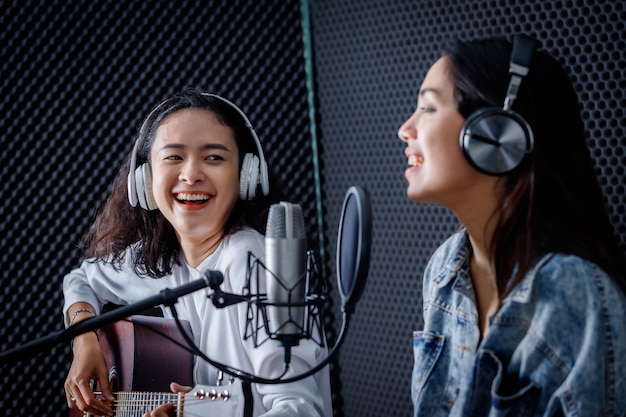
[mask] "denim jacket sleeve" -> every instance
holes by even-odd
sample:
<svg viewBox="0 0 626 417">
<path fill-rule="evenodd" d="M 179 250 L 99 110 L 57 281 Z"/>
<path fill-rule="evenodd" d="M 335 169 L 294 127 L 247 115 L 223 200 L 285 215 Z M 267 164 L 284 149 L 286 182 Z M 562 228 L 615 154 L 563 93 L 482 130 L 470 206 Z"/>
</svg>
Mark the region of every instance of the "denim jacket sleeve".
<svg viewBox="0 0 626 417">
<path fill-rule="evenodd" d="M 554 254 L 532 275 L 528 277 L 518 291 L 510 296 L 511 308 L 503 307 L 503 314 L 519 306 L 520 310 L 531 311 L 528 333 L 515 349 L 508 366 L 508 372 L 516 371 L 534 381 L 540 386 L 545 402 L 545 411 L 541 411 L 544 405 L 541 400 L 536 415 L 543 416 L 626 416 L 626 300 L 624 295 L 603 270 L 585 260 L 571 255 Z M 537 359 L 528 352 L 538 352 Z"/>
</svg>

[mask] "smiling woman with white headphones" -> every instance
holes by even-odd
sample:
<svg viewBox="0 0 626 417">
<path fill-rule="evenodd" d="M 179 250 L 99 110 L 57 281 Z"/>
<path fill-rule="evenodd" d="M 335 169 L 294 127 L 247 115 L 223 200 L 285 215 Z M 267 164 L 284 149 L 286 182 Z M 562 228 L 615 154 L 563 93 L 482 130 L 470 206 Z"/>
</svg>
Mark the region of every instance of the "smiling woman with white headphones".
<svg viewBox="0 0 626 417">
<path fill-rule="evenodd" d="M 167 105 L 167 101 L 158 105 L 146 119 L 140 130 L 140 134 L 136 141 L 132 152 L 128 177 L 128 192 L 130 204 L 134 207 L 139 203 L 142 208 L 154 211 L 157 207 L 152 196 L 150 164 L 146 162 L 137 167 L 137 159 L 139 150 L 145 147 L 153 125 L 157 122 L 156 117 L 160 114 L 160 119 L 169 113 L 163 107 Z M 240 199 L 245 200 L 252 200 L 256 195 L 256 190 L 260 184 L 264 196 L 269 195 L 269 182 L 267 165 L 259 138 L 247 117 L 238 107 L 228 100 L 218 95 L 207 93 L 200 93 L 205 97 L 216 100 L 229 106 L 240 115 L 249 131 L 256 146 L 257 154 L 251 153 L 245 153 L 242 163 L 240 178 Z"/>
<path fill-rule="evenodd" d="M 132 304 L 167 288 L 174 288 L 202 278 L 206 270 L 218 270 L 224 274 L 223 289 L 243 294 L 248 266 L 248 253 L 264 259 L 265 243 L 263 235 L 269 206 L 285 199 L 269 172 L 260 141 L 246 115 L 228 99 L 196 89 L 190 89 L 176 94 L 156 106 L 144 120 L 133 148 L 115 179 L 110 195 L 86 236 L 84 260 L 80 267 L 70 272 L 64 279 L 64 317 L 69 325 L 99 314 L 105 304 Z M 253 339 L 246 337 L 247 304 L 243 303 L 218 312 L 204 292 L 197 291 L 181 299 L 177 306 L 178 317 L 189 322 L 196 344 L 212 359 L 244 371 L 266 377 L 277 377 L 283 370 L 283 349 L 271 342 L 255 348 Z M 332 416 L 328 368 L 311 377 L 294 383 L 262 386 L 254 384 L 246 398 L 246 416 L 272 415 Z M 87 380 L 99 381 L 105 400 L 114 400 L 107 382 L 107 369 L 94 332 L 77 336 L 73 344 L 74 359 L 65 384 L 68 406 L 99 415 L 113 415 L 113 410 L 106 401 L 96 398 Z M 316 364 L 324 349 L 313 341 L 304 340 L 292 350 L 291 369 L 298 375 Z M 215 385 L 220 379 L 220 371 L 199 359 L 194 365 L 193 378 L 196 384 Z M 173 405 L 152 404 L 146 415 L 168 415 Z M 186 391 L 185 387 L 173 385 L 173 391 Z M 164 309 L 166 317 L 172 314 Z"/>
</svg>

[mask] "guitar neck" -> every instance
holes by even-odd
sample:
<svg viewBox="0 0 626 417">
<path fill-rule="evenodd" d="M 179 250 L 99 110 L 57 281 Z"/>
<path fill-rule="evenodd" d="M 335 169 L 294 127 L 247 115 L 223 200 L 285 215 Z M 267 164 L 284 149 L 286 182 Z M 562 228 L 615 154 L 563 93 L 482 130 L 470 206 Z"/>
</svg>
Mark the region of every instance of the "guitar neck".
<svg viewBox="0 0 626 417">
<path fill-rule="evenodd" d="M 241 415 L 243 405 L 240 384 L 224 386 L 207 386 L 197 385 L 190 393 L 173 393 L 130 391 L 113 392 L 115 399 L 111 405 L 114 411 L 114 417 L 142 417 L 145 413 L 153 410 L 161 405 L 169 403 L 174 404 L 175 417 L 195 417 L 201 415 Z M 233 414 L 234 410 L 238 413 Z M 228 414 L 220 414 L 224 412 Z"/>
</svg>

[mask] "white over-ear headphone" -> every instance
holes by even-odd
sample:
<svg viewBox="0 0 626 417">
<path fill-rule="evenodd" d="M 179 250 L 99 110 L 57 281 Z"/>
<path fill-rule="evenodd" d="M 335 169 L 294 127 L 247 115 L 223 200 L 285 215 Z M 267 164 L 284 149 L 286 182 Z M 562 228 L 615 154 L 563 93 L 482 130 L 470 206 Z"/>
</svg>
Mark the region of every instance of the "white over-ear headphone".
<svg viewBox="0 0 626 417">
<path fill-rule="evenodd" d="M 227 104 L 241 115 L 255 142 L 259 156 L 249 153 L 244 156 L 240 176 L 240 199 L 245 200 L 252 200 L 256 195 L 257 187 L 260 183 L 263 195 L 268 195 L 269 189 L 268 169 L 260 141 L 255 131 L 245 113 L 229 100 L 215 94 L 203 93 L 203 95 L 217 99 Z M 132 153 L 128 178 L 128 197 L 130 204 L 134 207 L 138 205 L 147 210 L 155 210 L 157 207 L 152 190 L 151 168 L 147 162 L 137 168 L 137 155 L 144 139 L 148 135 L 144 132 L 147 127 L 146 123 L 150 120 L 152 115 L 161 106 L 157 106 L 147 118 L 140 130 L 140 134 L 135 143 Z"/>
</svg>

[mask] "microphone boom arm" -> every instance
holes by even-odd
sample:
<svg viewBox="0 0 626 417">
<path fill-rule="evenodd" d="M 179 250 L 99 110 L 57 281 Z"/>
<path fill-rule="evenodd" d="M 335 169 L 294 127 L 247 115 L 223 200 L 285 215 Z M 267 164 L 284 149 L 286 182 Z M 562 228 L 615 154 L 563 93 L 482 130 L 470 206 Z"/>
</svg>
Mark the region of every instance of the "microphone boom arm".
<svg viewBox="0 0 626 417">
<path fill-rule="evenodd" d="M 178 298 L 208 286 L 211 280 L 219 279 L 223 275 L 218 271 L 210 271 L 206 273 L 207 277 L 197 280 L 173 289 L 166 288 L 156 295 L 147 298 L 139 302 L 120 307 L 116 309 L 82 321 L 66 328 L 52 333 L 47 336 L 40 338 L 8 351 L 0 353 L 0 364 L 21 360 L 28 356 L 39 353 L 46 347 L 69 341 L 79 335 L 105 326 L 160 305 L 171 306 L 176 303 Z"/>
</svg>

